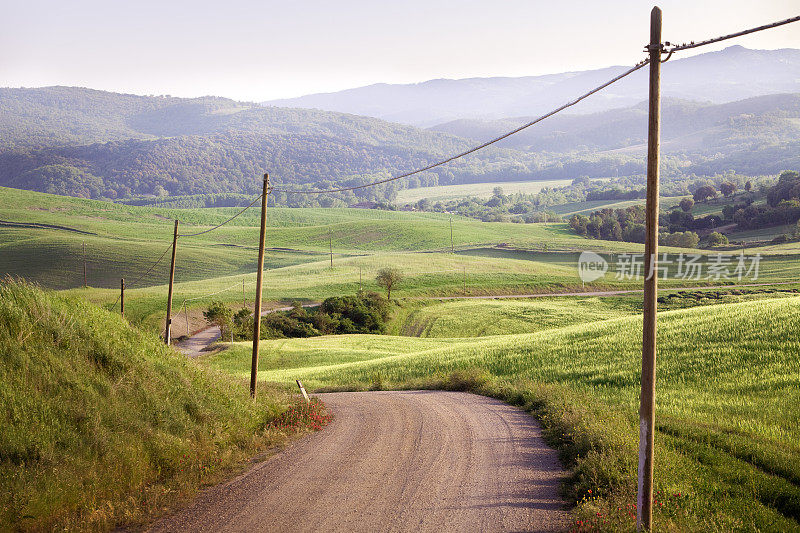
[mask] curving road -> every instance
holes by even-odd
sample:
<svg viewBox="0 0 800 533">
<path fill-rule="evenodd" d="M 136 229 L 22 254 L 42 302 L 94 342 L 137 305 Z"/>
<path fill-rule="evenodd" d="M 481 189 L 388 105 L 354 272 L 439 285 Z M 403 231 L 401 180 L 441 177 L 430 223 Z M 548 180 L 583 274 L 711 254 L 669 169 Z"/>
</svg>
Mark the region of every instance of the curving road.
<svg viewBox="0 0 800 533">
<path fill-rule="evenodd" d="M 339 393 L 319 395 L 336 416 L 327 428 L 301 440 L 232 481 L 205 491 L 186 509 L 153 525 L 152 532 L 266 531 L 558 531 L 568 528 L 567 515 L 557 489 L 564 474 L 554 451 L 543 442 L 537 422 L 526 413 L 499 401 L 466 393 L 434 391 Z"/>
</svg>

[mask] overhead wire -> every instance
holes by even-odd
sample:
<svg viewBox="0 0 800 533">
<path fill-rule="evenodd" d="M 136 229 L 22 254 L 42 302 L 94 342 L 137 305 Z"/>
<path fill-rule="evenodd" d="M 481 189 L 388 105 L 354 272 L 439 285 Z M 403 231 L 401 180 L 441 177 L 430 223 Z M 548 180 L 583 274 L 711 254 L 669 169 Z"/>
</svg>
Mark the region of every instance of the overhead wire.
<svg viewBox="0 0 800 533">
<path fill-rule="evenodd" d="M 162 253 L 159 257 L 150 267 L 147 271 L 134 281 L 125 285 L 125 289 L 131 287 L 137 284 L 149 274 L 159 264 L 166 254 L 172 247 L 171 243 Z M 110 309 L 114 309 L 119 302 L 122 295 L 119 295 L 114 303 Z"/>
<path fill-rule="evenodd" d="M 670 47 L 670 43 L 666 43 L 665 51 L 671 53 L 678 51 L 686 50 L 695 48 L 719 42 L 741 36 L 761 31 L 800 21 L 800 16 L 796 16 L 790 18 L 756 27 L 730 34 L 697 42 L 692 41 L 688 43 L 684 43 Z"/>
<path fill-rule="evenodd" d="M 215 230 L 227 224 L 242 214 L 248 209 L 257 203 L 262 197 L 262 193 L 259 193 L 253 200 L 252 202 L 234 215 L 228 219 L 221 223 L 211 228 L 196 233 L 186 234 L 178 234 L 178 237 L 192 237 L 201 235 Z"/>
<path fill-rule="evenodd" d="M 447 158 L 420 168 L 388 178 L 361 185 L 323 190 L 284 189 L 279 187 L 273 187 L 271 191 L 289 194 L 324 194 L 349 191 L 360 189 L 394 181 L 433 169 L 480 150 L 507 138 L 564 110 L 577 104 L 586 98 L 617 82 L 648 64 L 650 59 L 645 59 L 619 75 L 585 93 L 573 100 L 523 125 L 481 144 Z"/>
<path fill-rule="evenodd" d="M 201 296 L 185 299 L 184 298 L 184 302 L 188 302 L 205 298 L 219 294 L 225 292 L 234 288 L 237 288 L 243 286 L 238 282 L 231 286 L 212 293 Z"/>
</svg>

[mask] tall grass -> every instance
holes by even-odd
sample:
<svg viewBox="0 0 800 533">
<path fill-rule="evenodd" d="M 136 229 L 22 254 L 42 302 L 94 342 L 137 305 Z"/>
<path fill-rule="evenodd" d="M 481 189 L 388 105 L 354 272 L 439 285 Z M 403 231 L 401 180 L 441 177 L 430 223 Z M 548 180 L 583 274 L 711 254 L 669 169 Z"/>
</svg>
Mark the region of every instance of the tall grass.
<svg viewBox="0 0 800 533">
<path fill-rule="evenodd" d="M 0 489 L 0 530 L 106 530 L 118 524 L 135 524 L 196 491 L 201 485 L 222 479 L 227 471 L 267 446 L 280 443 L 286 431 L 268 427 L 273 418 L 287 407 L 286 395 L 275 391 L 262 394 L 257 402 L 250 401 L 245 383 L 200 367 L 161 343 L 158 338 L 129 326 L 122 318 L 85 302 L 44 291 L 23 282 L 7 280 L 0 283 Z"/>
</svg>

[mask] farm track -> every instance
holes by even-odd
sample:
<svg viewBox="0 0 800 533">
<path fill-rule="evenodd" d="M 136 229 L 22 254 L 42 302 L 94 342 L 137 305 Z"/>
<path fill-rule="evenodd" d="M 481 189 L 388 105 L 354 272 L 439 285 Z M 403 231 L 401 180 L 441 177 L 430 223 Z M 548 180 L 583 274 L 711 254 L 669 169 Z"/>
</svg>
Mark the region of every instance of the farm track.
<svg viewBox="0 0 800 533">
<path fill-rule="evenodd" d="M 181 341 L 175 343 L 175 347 L 181 352 L 190 357 L 197 357 L 210 345 L 220 339 L 221 333 L 219 326 L 209 326 Z M 262 310 L 261 316 L 278 311 L 288 311 L 292 309 L 292 306 L 281 307 Z M 314 303 L 310 304 L 304 304 L 302 307 L 308 308 L 317 306 L 319 304 Z"/>
<path fill-rule="evenodd" d="M 151 531 L 520 531 L 560 531 L 568 527 L 566 510 L 558 491 L 564 472 L 554 451 L 544 444 L 539 426 L 531 416 L 500 401 L 466 393 L 434 391 L 339 393 L 319 395 L 335 416 L 327 429 L 309 436 L 229 482 L 206 490 L 182 511 L 153 525 Z"/>
</svg>

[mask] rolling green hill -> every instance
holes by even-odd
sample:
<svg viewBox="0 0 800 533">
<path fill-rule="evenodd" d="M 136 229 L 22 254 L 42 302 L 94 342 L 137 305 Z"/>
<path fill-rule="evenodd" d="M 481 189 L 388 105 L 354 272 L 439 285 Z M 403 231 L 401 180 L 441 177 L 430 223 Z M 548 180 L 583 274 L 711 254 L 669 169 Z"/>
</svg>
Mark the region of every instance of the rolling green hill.
<svg viewBox="0 0 800 533">
<path fill-rule="evenodd" d="M 0 281 L 0 461 L 0 529 L 6 531 L 109 530 L 119 525 L 136 525 L 195 493 L 202 485 L 222 481 L 244 460 L 285 440 L 288 433 L 268 425 L 287 406 L 288 394 L 264 388 L 257 401 L 251 400 L 245 383 L 201 367 L 169 348 L 155 336 L 130 326 L 124 319 L 81 300 L 43 291 L 29 284 Z"/>
<path fill-rule="evenodd" d="M 65 197 L 0 187 L 5 202 L 0 207 L 0 273 L 18 275 L 53 288 L 67 288 L 82 285 L 83 242 L 86 246 L 90 285 L 97 287 L 118 287 L 121 276 L 130 281 L 146 274 L 140 285 L 163 284 L 168 266 L 168 257 L 148 275 L 147 270 L 172 241 L 173 219 L 180 219 L 180 232 L 196 232 L 221 223 L 241 209 L 235 208 L 184 209 L 128 206 L 114 203 Z M 449 216 L 437 213 L 416 213 L 355 209 L 308 209 L 268 208 L 267 265 L 271 268 L 321 260 L 320 254 L 328 252 L 331 239 L 336 256 L 383 252 L 446 250 L 450 247 Z M 253 272 L 257 255 L 259 212 L 257 208 L 246 212 L 229 225 L 199 237 L 179 239 L 177 278 L 180 282 Z M 460 248 L 509 242 L 541 247 L 543 242 L 552 249 L 582 249 L 588 241 L 568 232 L 564 225 L 489 224 L 461 217 L 454 217 L 454 244 Z M 590 244 L 592 248 L 639 249 L 635 244 L 609 244 L 597 241 Z"/>
<path fill-rule="evenodd" d="M 450 253 L 450 216 L 444 214 L 353 209 L 269 208 L 264 296 L 266 302 L 319 301 L 329 296 L 354 293 L 361 278 L 364 289 L 377 290 L 374 279 L 377 269 L 388 266 L 399 268 L 406 277 L 396 293 L 400 297 L 443 296 L 564 292 L 583 289 L 576 270 L 578 252 L 588 249 L 609 253 L 642 252 L 641 244 L 584 239 L 570 231 L 566 224 L 486 223 L 457 216 L 453 217 L 453 239 L 457 254 Z M 170 247 L 174 218 L 180 219 L 180 232 L 196 232 L 221 223 L 237 212 L 237 208 L 182 209 L 131 206 L 10 189 L 0 189 L 7 202 L 0 209 L 0 274 L 19 276 L 51 288 L 72 289 L 96 303 L 110 306 L 118 299 L 120 278 L 127 279 L 126 313 L 130 320 L 157 331 L 163 318 Z M 233 304 L 252 299 L 255 281 L 259 212 L 252 208 L 227 226 L 201 236 L 179 239 L 176 269 L 176 313 L 184 299 L 192 299 L 187 306 L 195 311 L 209 303 L 204 297 L 223 290 L 216 298 Z M 761 280 L 772 281 L 792 280 L 797 267 L 796 244 L 773 247 L 761 263 Z M 618 280 L 610 273 L 589 286 L 596 288 L 640 288 L 637 280 Z M 83 243 L 86 249 L 89 290 L 83 288 Z M 332 242 L 335 268 L 331 271 L 328 253 Z M 686 285 L 682 280 L 671 280 L 665 284 Z M 687 284 L 708 284 L 708 279 Z M 150 268 L 160 256 L 161 262 Z"/>
</svg>

